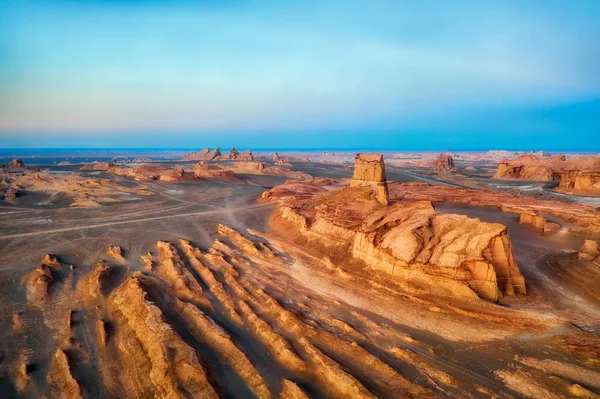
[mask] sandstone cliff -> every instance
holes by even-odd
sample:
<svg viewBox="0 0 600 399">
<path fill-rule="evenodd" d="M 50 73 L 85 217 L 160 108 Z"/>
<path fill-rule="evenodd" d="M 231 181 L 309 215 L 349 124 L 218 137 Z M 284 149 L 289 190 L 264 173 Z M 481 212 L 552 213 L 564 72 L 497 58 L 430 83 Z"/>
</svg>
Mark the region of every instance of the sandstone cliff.
<svg viewBox="0 0 600 399">
<path fill-rule="evenodd" d="M 385 172 L 381 155 L 359 154 L 356 158 L 355 171 L 349 186 L 321 179 L 298 183 L 290 182 L 263 195 L 264 200 L 279 199 L 278 217 L 294 227 L 304 239 L 330 254 L 339 254 L 339 262 L 343 263 L 345 254 L 349 254 L 352 259 L 362 261 L 368 268 L 384 272 L 400 280 L 427 287 L 438 293 L 459 296 L 477 296 L 494 301 L 499 300 L 503 295 L 526 294 L 525 283 L 514 258 L 509 237 L 505 225 L 486 223 L 460 215 L 438 214 L 429 201 L 413 202 L 398 201 L 387 207 L 388 202 Z M 380 187 L 385 189 L 385 197 L 378 197 Z"/>
<path fill-rule="evenodd" d="M 494 177 L 505 179 L 516 179 L 546 181 L 561 181 L 556 190 L 564 193 L 590 195 L 600 195 L 600 157 L 592 157 L 590 156 L 568 159 L 564 156 L 550 157 L 541 159 L 533 155 L 525 155 L 513 160 L 505 160 L 500 163 Z"/>
</svg>

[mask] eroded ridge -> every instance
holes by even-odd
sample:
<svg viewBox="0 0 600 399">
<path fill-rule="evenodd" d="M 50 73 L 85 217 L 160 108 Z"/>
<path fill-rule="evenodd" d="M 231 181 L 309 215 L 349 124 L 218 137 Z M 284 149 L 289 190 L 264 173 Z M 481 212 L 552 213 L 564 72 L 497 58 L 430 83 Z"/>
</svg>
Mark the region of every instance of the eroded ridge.
<svg viewBox="0 0 600 399">
<path fill-rule="evenodd" d="M 187 240 L 156 242 L 155 252 L 144 256 L 139 265 L 127 258 L 124 264 L 108 258 L 85 271 L 83 267 L 68 268 L 58 256 L 48 255 L 24 282 L 24 290 L 44 295 L 28 295 L 30 308 L 43 313 L 49 339 L 44 353 L 34 353 L 23 343 L 11 358 L 5 359 L 15 388 L 22 396 L 75 397 L 252 397 L 261 398 L 440 397 L 464 397 L 464 392 L 473 392 L 472 397 L 511 396 L 553 392 L 559 397 L 596 394 L 598 375 L 593 349 L 598 339 L 571 333 L 567 338 L 549 333 L 561 322 L 525 311 L 505 309 L 479 299 L 462 302 L 425 295 L 423 291 L 407 292 L 401 285 L 339 268 L 334 262 L 282 237 L 250 231 L 239 231 L 225 225 L 216 226 L 217 238 L 205 251 Z M 390 205 L 391 215 L 374 212 L 361 225 L 365 249 L 359 249 L 369 256 L 377 257 L 377 251 L 367 245 L 385 242 L 396 221 L 407 212 L 421 220 L 429 220 L 435 231 L 446 229 L 448 221 L 431 219 L 434 211 L 428 203 L 416 203 L 417 208 Z M 483 259 L 505 259 L 507 270 L 511 267 L 500 225 L 489 233 L 489 245 L 482 249 Z M 417 258 L 443 258 L 451 255 L 424 245 L 412 254 Z M 502 346 L 507 353 L 494 360 L 477 361 L 486 353 L 486 345 Z M 13 339 L 21 337 L 28 310 L 15 315 Z M 541 350 L 521 338 L 525 332 L 539 336 Z M 478 226 L 460 218 L 457 223 L 465 226 L 457 237 Z M 423 230 L 422 224 L 410 222 L 414 228 Z"/>
<path fill-rule="evenodd" d="M 371 198 L 371 187 L 330 183 L 331 190 L 324 189 L 321 181 L 315 181 L 311 192 L 309 182 L 302 182 L 302 196 L 298 195 L 291 186 L 289 190 L 276 188 L 263 198 L 277 198 L 280 203 L 277 213 L 272 220 L 272 228 L 285 234 L 291 230 L 296 232 L 296 241 L 302 241 L 317 248 L 324 253 L 334 253 L 334 263 L 341 265 L 348 264 L 348 258 L 362 261 L 365 268 L 382 271 L 408 283 L 429 288 L 434 293 L 456 296 L 476 296 L 497 302 L 503 295 L 526 294 L 525 281 L 516 263 L 506 227 L 500 224 L 484 222 L 461 215 L 438 214 L 430 201 L 409 202 L 405 201 L 395 201 L 388 206 L 382 206 L 379 200 Z"/>
</svg>

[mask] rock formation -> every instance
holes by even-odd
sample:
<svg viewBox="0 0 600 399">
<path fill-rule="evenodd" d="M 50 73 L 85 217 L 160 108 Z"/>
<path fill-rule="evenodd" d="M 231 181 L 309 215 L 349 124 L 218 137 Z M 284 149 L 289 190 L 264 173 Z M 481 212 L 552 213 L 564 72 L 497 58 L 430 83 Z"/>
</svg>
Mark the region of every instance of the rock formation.
<svg viewBox="0 0 600 399">
<path fill-rule="evenodd" d="M 593 261 L 600 264 L 600 249 L 597 242 L 592 240 L 585 240 L 585 241 L 578 253 L 579 259 L 583 259 Z"/>
<path fill-rule="evenodd" d="M 560 183 L 556 190 L 557 191 L 570 194 L 593 195 L 600 195 L 600 166 L 599 169 L 595 171 L 570 170 L 560 173 Z"/>
<path fill-rule="evenodd" d="M 546 218 L 542 216 L 532 213 L 522 213 L 519 219 L 519 223 L 527 225 L 538 231 L 546 233 L 560 230 L 560 226 L 557 224 L 552 222 L 548 222 Z"/>
<path fill-rule="evenodd" d="M 454 159 L 452 155 L 448 153 L 443 153 L 442 152 L 435 162 L 434 169 L 440 171 L 455 171 L 456 169 L 454 162 Z"/>
<path fill-rule="evenodd" d="M 600 157 L 593 157 L 589 156 L 577 158 L 568 159 L 564 156 L 541 158 L 541 159 L 533 155 L 525 155 L 513 160 L 504 160 L 498 166 L 495 178 L 532 180 L 543 181 L 561 181 L 556 190 L 565 193 L 587 195 L 600 195 Z"/>
<path fill-rule="evenodd" d="M 84 166 L 79 169 L 82 171 L 108 171 L 114 164 L 111 162 L 94 162 L 86 164 Z"/>
<path fill-rule="evenodd" d="M 153 180 L 157 180 L 171 182 L 195 181 L 200 180 L 192 173 L 187 171 L 180 167 L 176 167 L 174 168 L 158 164 L 144 164 L 142 165 L 133 167 L 129 167 L 124 165 L 116 165 L 109 168 L 107 172 L 117 175 L 131 177 L 138 181 Z"/>
<path fill-rule="evenodd" d="M 294 191 L 271 190 L 271 194 L 263 197 L 268 200 L 279 199 L 280 207 L 273 226 L 278 226 L 277 220 L 283 220 L 282 230 L 289 230 L 291 226 L 306 240 L 329 254 L 351 254 L 352 258 L 363 262 L 368 268 L 386 273 L 399 281 L 426 287 L 439 294 L 455 296 L 478 296 L 495 302 L 505 295 L 526 294 L 525 283 L 515 261 L 506 227 L 500 224 L 486 223 L 460 215 L 438 214 L 429 201 L 411 202 L 400 201 L 386 207 L 376 198 L 372 196 L 373 188 L 370 184 L 336 185 L 330 191 L 315 182 L 315 190 L 308 191 L 311 182 L 304 182 L 305 187 L 298 196 Z M 385 180 L 379 157 L 368 157 L 366 165 L 363 161 L 357 165 L 359 177 L 370 179 L 363 181 Z M 339 262 L 349 262 L 341 255 Z"/>
<path fill-rule="evenodd" d="M 217 148 L 211 152 L 210 148 L 206 148 L 197 152 L 193 152 L 185 155 L 180 159 L 183 161 L 208 161 L 212 160 L 221 155 L 220 148 Z"/>
<path fill-rule="evenodd" d="M 228 161 L 232 160 L 237 161 L 253 161 L 254 157 L 251 150 L 248 149 L 240 153 L 235 146 L 226 154 L 222 154 L 219 147 L 212 151 L 211 152 L 210 148 L 206 148 L 200 151 L 196 152 L 189 153 L 185 155 L 180 159 L 183 161 Z"/>
<path fill-rule="evenodd" d="M 267 165 L 265 162 L 253 161 L 240 161 L 242 162 L 237 162 L 232 166 L 227 168 L 237 174 L 252 174 L 261 175 L 284 176 L 293 179 L 309 179 L 311 175 L 298 171 L 293 171 L 280 165 L 272 166 Z"/>
<path fill-rule="evenodd" d="M 383 205 L 387 205 L 389 200 L 388 190 L 383 155 L 379 154 L 356 154 L 354 172 L 350 185 L 352 187 L 360 186 L 365 187 L 371 187 L 374 192 L 375 199 Z"/>
<path fill-rule="evenodd" d="M 25 164 L 22 160 L 18 159 L 14 159 L 7 163 L 0 163 L 0 169 L 1 169 L 7 172 L 18 172 L 23 170 L 27 168 Z"/>
<path fill-rule="evenodd" d="M 234 182 L 242 182 L 242 180 L 236 177 L 235 173 L 231 170 L 220 166 L 215 164 L 208 164 L 205 160 L 193 165 L 193 171 L 195 176 L 200 178 L 224 180 Z"/>
</svg>

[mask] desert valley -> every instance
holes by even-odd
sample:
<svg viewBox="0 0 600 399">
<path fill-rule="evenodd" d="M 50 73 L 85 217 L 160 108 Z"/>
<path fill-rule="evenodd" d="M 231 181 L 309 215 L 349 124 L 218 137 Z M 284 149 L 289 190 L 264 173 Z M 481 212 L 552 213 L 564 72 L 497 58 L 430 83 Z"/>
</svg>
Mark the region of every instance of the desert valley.
<svg viewBox="0 0 600 399">
<path fill-rule="evenodd" d="M 443 153 L 247 151 L 207 149 L 190 152 L 169 152 L 38 155 L 3 159 L 0 169 L 0 392 L 2 397 L 94 398 L 151 397 L 299 398 L 438 397 L 475 398 L 600 398 L 600 156 L 593 154 L 516 153 L 504 151 Z"/>
</svg>

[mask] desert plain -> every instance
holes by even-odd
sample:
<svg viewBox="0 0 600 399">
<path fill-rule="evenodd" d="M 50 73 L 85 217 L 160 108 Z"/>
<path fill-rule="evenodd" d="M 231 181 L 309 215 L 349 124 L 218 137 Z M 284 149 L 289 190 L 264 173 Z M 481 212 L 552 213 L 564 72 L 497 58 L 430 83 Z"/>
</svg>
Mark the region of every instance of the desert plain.
<svg viewBox="0 0 600 399">
<path fill-rule="evenodd" d="M 271 152 L 206 149 L 182 153 L 172 152 L 42 155 L 3 159 L 0 171 L 0 396 L 64 398 L 180 397 L 241 398 L 438 398 L 600 398 L 600 158 L 595 154 L 558 154 L 493 151 L 478 153 Z"/>
</svg>

